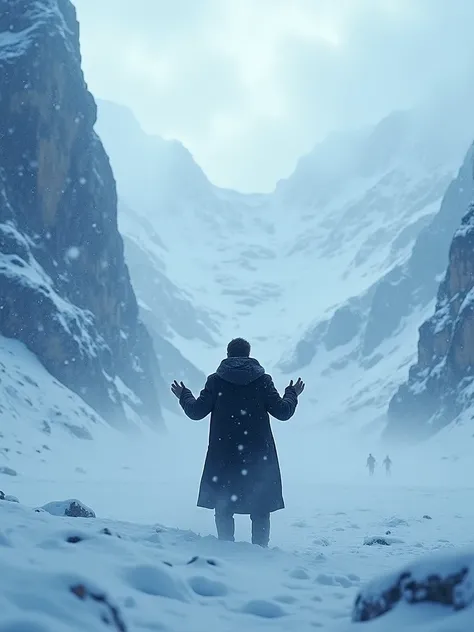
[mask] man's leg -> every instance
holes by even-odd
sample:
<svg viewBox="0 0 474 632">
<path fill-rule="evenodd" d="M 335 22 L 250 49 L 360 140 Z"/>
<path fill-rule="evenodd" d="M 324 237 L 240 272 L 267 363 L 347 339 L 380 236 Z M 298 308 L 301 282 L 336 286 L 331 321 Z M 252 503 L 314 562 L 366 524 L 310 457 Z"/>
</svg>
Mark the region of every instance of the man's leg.
<svg viewBox="0 0 474 632">
<path fill-rule="evenodd" d="M 254 513 L 250 515 L 252 523 L 252 543 L 263 547 L 267 547 L 269 543 L 270 535 L 270 514 L 268 513 L 256 514 Z"/>
<path fill-rule="evenodd" d="M 219 540 L 231 541 L 235 541 L 234 535 L 235 533 L 235 524 L 233 514 L 228 507 L 216 507 L 215 514 L 215 520 L 218 537 Z"/>
</svg>

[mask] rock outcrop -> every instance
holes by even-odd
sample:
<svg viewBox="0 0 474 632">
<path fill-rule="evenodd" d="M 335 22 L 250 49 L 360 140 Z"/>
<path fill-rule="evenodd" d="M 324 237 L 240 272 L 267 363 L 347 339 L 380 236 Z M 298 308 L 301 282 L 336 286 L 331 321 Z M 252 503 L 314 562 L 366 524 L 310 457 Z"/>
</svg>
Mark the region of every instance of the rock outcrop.
<svg viewBox="0 0 474 632">
<path fill-rule="evenodd" d="M 473 561 L 472 551 L 447 555 L 434 555 L 415 562 L 397 572 L 373 581 L 360 592 L 355 601 L 351 620 L 358 623 L 372 621 L 382 616 L 386 617 L 387 627 L 391 622 L 391 613 L 403 604 L 406 608 L 404 615 L 404 622 L 408 627 L 411 622 L 420 621 L 420 612 L 415 613 L 415 609 L 423 606 L 425 617 L 428 613 L 427 608 L 431 606 L 439 608 L 435 612 L 443 617 L 471 607 L 474 601 L 474 594 L 472 581 Z"/>
<path fill-rule="evenodd" d="M 436 431 L 450 422 L 473 402 L 474 387 L 474 206 L 471 207 L 454 236 L 450 249 L 447 272 L 439 288 L 434 316 L 420 326 L 417 363 L 410 368 L 408 381 L 400 387 L 390 403 L 387 436 L 404 437 L 423 437 Z"/>
<path fill-rule="evenodd" d="M 94 130 L 96 106 L 83 78 L 79 42 L 79 28 L 74 8 L 70 0 L 0 0 L 0 75 L 2 79 L 0 100 L 0 334 L 20 340 L 35 354 L 50 373 L 80 396 L 114 426 L 127 427 L 127 410 L 133 410 L 149 423 L 161 420 L 155 385 L 159 372 L 150 337 L 139 319 L 137 303 L 124 259 L 123 243 L 117 227 L 117 199 L 115 182 L 108 158 Z"/>
</svg>

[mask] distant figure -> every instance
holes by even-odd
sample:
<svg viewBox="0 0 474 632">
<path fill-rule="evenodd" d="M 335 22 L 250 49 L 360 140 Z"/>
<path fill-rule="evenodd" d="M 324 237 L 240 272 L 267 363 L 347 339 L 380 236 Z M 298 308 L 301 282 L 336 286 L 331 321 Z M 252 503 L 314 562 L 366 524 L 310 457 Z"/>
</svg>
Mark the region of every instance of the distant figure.
<svg viewBox="0 0 474 632">
<path fill-rule="evenodd" d="M 390 455 L 387 455 L 383 462 L 383 463 L 385 467 L 386 475 L 387 477 L 391 476 L 391 470 L 392 462 L 389 456 Z"/>
<path fill-rule="evenodd" d="M 294 414 L 298 400 L 305 386 L 300 378 L 295 384 L 291 380 L 282 398 L 278 393 L 271 378 L 256 359 L 250 357 L 251 345 L 245 339 L 237 338 L 228 343 L 227 358 L 222 361 L 216 372 L 208 377 L 204 388 L 197 399 L 183 383 L 174 382 L 170 387 L 189 419 L 199 420 L 211 413 L 208 449 L 197 502 L 198 506 L 215 510 L 215 521 L 219 540 L 234 541 L 235 524 L 234 514 L 249 514 L 252 522 L 252 543 L 264 547 L 268 546 L 270 535 L 270 513 L 284 508 L 281 477 L 276 448 L 271 428 L 269 414 L 282 421 L 289 420 Z"/>
<path fill-rule="evenodd" d="M 368 467 L 370 476 L 373 476 L 375 468 L 376 461 L 372 454 L 370 453 L 368 457 L 366 466 Z"/>
</svg>

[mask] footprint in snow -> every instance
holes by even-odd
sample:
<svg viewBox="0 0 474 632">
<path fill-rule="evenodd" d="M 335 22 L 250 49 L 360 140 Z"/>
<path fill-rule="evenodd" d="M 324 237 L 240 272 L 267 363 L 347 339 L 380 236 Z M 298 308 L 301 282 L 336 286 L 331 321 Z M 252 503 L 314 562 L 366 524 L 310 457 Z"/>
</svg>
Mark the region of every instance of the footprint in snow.
<svg viewBox="0 0 474 632">
<path fill-rule="evenodd" d="M 309 526 L 306 521 L 302 520 L 298 520 L 298 521 L 293 522 L 291 526 L 299 528 L 308 528 Z"/>
<path fill-rule="evenodd" d="M 330 543 L 328 539 L 324 538 L 317 538 L 312 541 L 312 542 L 314 545 L 321 546 L 326 546 L 324 547 L 330 546 Z"/>
<path fill-rule="evenodd" d="M 320 573 L 316 578 L 315 582 L 326 586 L 334 586 L 335 584 L 334 577 L 326 574 Z"/>
<path fill-rule="evenodd" d="M 322 585 L 331 586 L 340 586 L 345 588 L 349 588 L 353 586 L 353 583 L 348 577 L 339 575 L 333 576 L 326 574 L 319 574 L 316 579 L 315 582 Z"/>
<path fill-rule="evenodd" d="M 264 618 L 273 619 L 282 617 L 287 614 L 279 604 L 277 603 L 265 600 L 251 600 L 244 605 L 241 610 L 244 613 Z"/>
<path fill-rule="evenodd" d="M 306 580 L 310 579 L 310 577 L 308 573 L 304 568 L 298 567 L 289 572 L 289 576 L 294 579 L 302 580 Z"/>
<path fill-rule="evenodd" d="M 188 592 L 185 586 L 177 577 L 173 576 L 171 569 L 165 565 L 161 566 L 142 565 L 127 569 L 125 572 L 126 579 L 131 587 L 140 592 L 148 595 L 164 597 L 184 602 L 188 601 Z"/>
<path fill-rule="evenodd" d="M 228 594 L 228 587 L 222 582 L 213 580 L 204 576 L 196 576 L 189 579 L 188 582 L 193 591 L 198 595 L 204 597 L 222 597 Z"/>
<path fill-rule="evenodd" d="M 409 526 L 409 523 L 405 520 L 401 518 L 395 517 L 393 517 L 386 521 L 386 526 L 389 527 L 393 528 L 401 526 Z"/>
<path fill-rule="evenodd" d="M 297 598 L 291 595 L 279 595 L 275 597 L 274 596 L 274 600 L 278 602 L 283 604 L 290 605 L 295 604 L 298 600 Z"/>
</svg>

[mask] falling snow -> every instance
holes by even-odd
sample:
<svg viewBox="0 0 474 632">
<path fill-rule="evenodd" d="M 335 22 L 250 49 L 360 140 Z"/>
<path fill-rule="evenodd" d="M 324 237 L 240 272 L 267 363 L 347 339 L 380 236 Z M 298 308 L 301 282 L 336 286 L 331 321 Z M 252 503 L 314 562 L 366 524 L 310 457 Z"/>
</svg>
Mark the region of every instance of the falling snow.
<svg viewBox="0 0 474 632">
<path fill-rule="evenodd" d="M 66 258 L 70 260 L 76 260 L 79 258 L 80 254 L 80 250 L 77 246 L 73 246 L 69 248 L 68 249 L 66 253 Z"/>
</svg>

